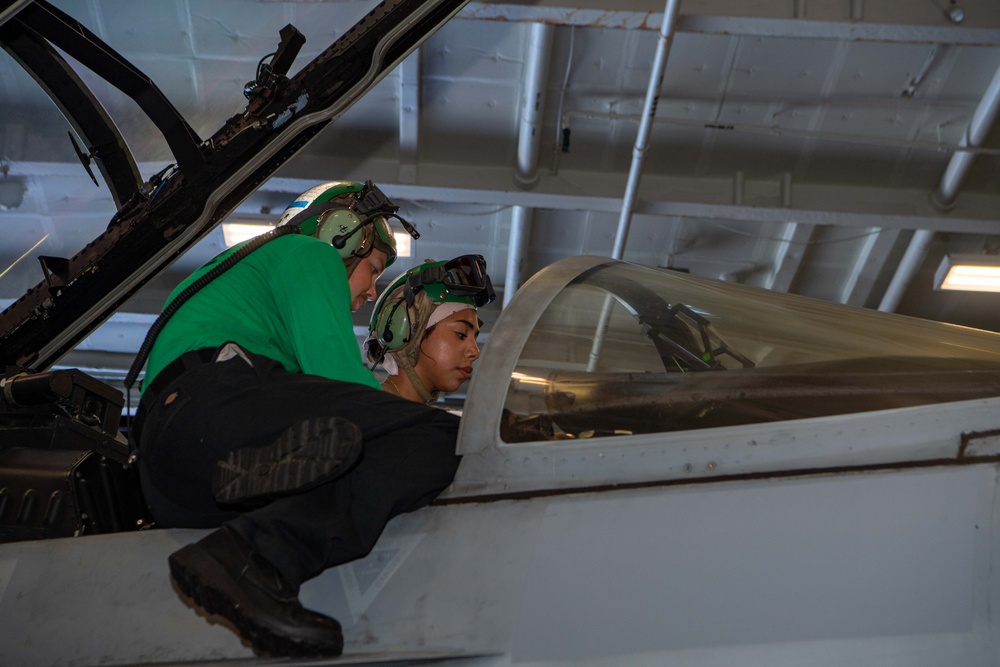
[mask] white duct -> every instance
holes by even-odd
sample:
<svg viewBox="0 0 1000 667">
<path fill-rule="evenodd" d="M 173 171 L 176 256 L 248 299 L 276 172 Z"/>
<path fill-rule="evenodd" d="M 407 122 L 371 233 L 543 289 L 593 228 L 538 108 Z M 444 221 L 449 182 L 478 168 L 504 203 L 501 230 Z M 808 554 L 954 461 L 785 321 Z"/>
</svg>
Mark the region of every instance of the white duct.
<svg viewBox="0 0 1000 667">
<path fill-rule="evenodd" d="M 526 188 L 534 187 L 538 180 L 538 156 L 540 140 L 539 124 L 545 98 L 548 64 L 550 60 L 554 31 L 554 27 L 548 24 L 533 23 L 530 31 L 528 55 L 525 67 L 525 76 L 522 97 L 518 143 L 517 170 L 515 176 L 519 186 Z"/>
<path fill-rule="evenodd" d="M 518 147 L 517 165 L 514 178 L 519 187 L 527 189 L 536 186 L 538 179 L 538 156 L 540 141 L 540 118 L 544 107 L 548 66 L 551 56 L 554 27 L 548 24 L 536 23 L 531 26 L 522 100 Z M 515 205 L 512 209 L 511 224 L 503 302 L 504 308 L 511 301 L 521 281 L 522 270 L 530 236 L 532 209 Z"/>
<path fill-rule="evenodd" d="M 532 209 L 522 206 L 512 207 L 508 255 L 504 285 L 503 304 L 504 308 L 509 304 L 519 286 L 523 272 L 524 258 L 526 254 L 530 235 Z"/>
<path fill-rule="evenodd" d="M 641 177 L 642 165 L 649 142 L 649 135 L 655 114 L 664 75 L 666 62 L 676 25 L 681 0 L 667 0 L 658 40 L 657 48 L 636 140 L 633 150 L 633 156 L 623 201 L 612 257 L 617 260 L 622 258 Z"/>
<path fill-rule="evenodd" d="M 994 123 L 1000 104 L 1000 68 L 998 68 L 975 112 L 967 130 L 960 143 L 962 147 L 975 148 L 980 146 Z M 975 151 L 958 150 L 953 155 L 937 189 L 931 195 L 931 203 L 941 210 L 949 210 L 953 207 L 959 191 L 975 157 Z"/>
<path fill-rule="evenodd" d="M 923 262 L 934 237 L 934 232 L 929 230 L 916 230 L 909 246 L 879 306 L 879 311 L 894 312 Z M 980 146 L 993 125 L 1000 107 L 1000 68 L 998 68 L 980 102 L 960 143 L 962 147 L 974 148 Z M 959 150 L 954 153 L 936 190 L 932 192 L 930 198 L 932 205 L 944 212 L 953 208 L 960 188 L 970 169 L 975 155 L 975 151 Z"/>
</svg>

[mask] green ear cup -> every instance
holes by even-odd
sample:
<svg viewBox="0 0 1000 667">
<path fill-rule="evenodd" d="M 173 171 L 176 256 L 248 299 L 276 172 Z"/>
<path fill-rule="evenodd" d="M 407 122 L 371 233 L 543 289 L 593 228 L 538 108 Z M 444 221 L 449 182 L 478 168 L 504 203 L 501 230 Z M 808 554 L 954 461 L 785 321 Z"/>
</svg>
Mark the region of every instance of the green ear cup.
<svg viewBox="0 0 1000 667">
<path fill-rule="evenodd" d="M 409 341 L 411 333 L 409 312 L 404 299 L 400 298 L 382 310 L 377 319 L 375 331 L 379 343 L 390 351 L 399 349 Z"/>
<path fill-rule="evenodd" d="M 359 216 L 351 210 L 345 209 L 336 209 L 325 212 L 320 216 L 317 229 L 314 236 L 324 242 L 333 244 L 338 250 L 342 258 L 351 257 L 367 235 L 362 231 L 356 231 L 361 222 Z M 340 237 L 340 243 L 334 243 L 336 237 Z"/>
<path fill-rule="evenodd" d="M 350 205 L 354 195 L 362 190 L 364 186 L 360 183 L 347 181 L 333 181 L 318 185 L 298 196 L 285 210 L 280 217 L 277 224 L 279 226 L 286 224 L 309 206 L 339 199 L 341 204 L 345 207 Z M 297 221 L 304 234 L 314 235 L 318 224 L 316 215 Z"/>
<path fill-rule="evenodd" d="M 485 270 L 485 261 L 481 256 L 465 255 L 446 261 L 428 261 L 405 272 L 394 280 L 382 293 L 376 301 L 369 322 L 369 335 L 365 343 L 366 354 L 369 361 L 379 363 L 387 351 L 391 351 L 400 367 L 405 368 L 415 363 L 419 355 L 419 343 L 431 313 L 438 303 L 462 303 L 475 307 L 490 303 L 495 297 L 490 279 Z M 366 228 L 376 228 L 371 224 Z"/>
</svg>

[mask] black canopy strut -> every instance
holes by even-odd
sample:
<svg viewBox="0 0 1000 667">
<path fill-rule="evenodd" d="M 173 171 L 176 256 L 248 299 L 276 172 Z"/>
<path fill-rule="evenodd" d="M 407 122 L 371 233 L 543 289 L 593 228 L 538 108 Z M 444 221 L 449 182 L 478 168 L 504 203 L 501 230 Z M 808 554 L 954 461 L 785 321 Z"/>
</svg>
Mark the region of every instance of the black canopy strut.
<svg viewBox="0 0 1000 667">
<path fill-rule="evenodd" d="M 98 167 L 109 187 L 115 204 L 119 208 L 136 193 L 142 180 L 134 159 L 118 129 L 104 108 L 58 51 L 44 38 L 17 17 L 0 26 L 0 44 L 39 84 L 57 106 L 86 145 L 90 158 L 96 158 Z M 82 153 L 73 141 L 78 154 Z"/>
<path fill-rule="evenodd" d="M 134 100 L 143 111 L 163 134 L 179 167 L 193 178 L 205 169 L 205 159 L 199 150 L 200 138 L 176 109 L 149 78 L 76 20 L 42 0 L 37 0 L 18 13 L 12 23 L 19 22 L 67 53 L 98 75 Z"/>
<path fill-rule="evenodd" d="M 9 2 L 0 0 L 0 20 L 17 11 L 3 26 L 6 42 L 30 31 L 62 49 L 133 98 L 167 138 L 178 166 L 151 177 L 133 197 L 123 200 L 105 232 L 68 260 L 64 271 L 53 272 L 0 314 L 0 366 L 7 372 L 45 370 L 107 318 L 124 302 L 212 229 L 329 123 L 340 116 L 431 34 L 459 11 L 469 0 L 385 0 L 289 80 L 281 73 L 300 44 L 295 29 L 282 31 L 280 46 L 268 67 L 257 72 L 246 110 L 232 117 L 203 143 L 150 80 L 76 21 L 41 0 L 13 10 Z M 82 135 L 92 155 L 105 141 Z M 127 150 L 120 143 L 118 157 L 123 160 Z"/>
</svg>

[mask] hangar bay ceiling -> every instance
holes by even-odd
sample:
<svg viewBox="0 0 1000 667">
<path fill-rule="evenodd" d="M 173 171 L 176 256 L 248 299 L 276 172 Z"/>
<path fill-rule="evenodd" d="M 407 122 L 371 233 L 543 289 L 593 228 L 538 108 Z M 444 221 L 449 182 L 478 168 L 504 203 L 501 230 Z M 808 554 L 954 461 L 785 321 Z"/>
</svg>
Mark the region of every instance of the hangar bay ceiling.
<svg viewBox="0 0 1000 667">
<path fill-rule="evenodd" d="M 263 223 L 274 221 L 293 196 L 322 180 L 375 180 L 423 234 L 384 280 L 425 259 L 477 252 L 486 256 L 494 282 L 507 298 L 535 271 L 567 255 L 619 255 L 628 261 L 844 303 L 1000 331 L 999 295 L 935 291 L 933 275 L 946 253 L 996 255 L 1000 249 L 1000 136 L 994 122 L 1000 99 L 1000 5 L 991 0 L 582 0 L 473 2 L 245 201 L 229 219 Z M 133 3 L 122 0 L 58 0 L 52 4 L 73 16 L 151 78 L 200 136 L 209 136 L 247 103 L 242 90 L 289 22 L 308 39 L 290 72 L 295 73 L 377 4 L 369 0 L 292 1 L 196 0 Z M 43 278 L 36 255 L 69 257 L 103 231 L 116 208 L 106 184 L 95 186 L 72 148 L 70 126 L 37 83 L 6 52 L 0 55 L 0 305 L 12 301 Z M 224 245 L 220 227 L 66 357 L 66 362 L 113 381 L 127 369 L 146 329 L 173 285 Z M 80 65 L 76 69 L 116 122 L 146 178 L 175 161 L 164 139 L 135 104 Z"/>
</svg>

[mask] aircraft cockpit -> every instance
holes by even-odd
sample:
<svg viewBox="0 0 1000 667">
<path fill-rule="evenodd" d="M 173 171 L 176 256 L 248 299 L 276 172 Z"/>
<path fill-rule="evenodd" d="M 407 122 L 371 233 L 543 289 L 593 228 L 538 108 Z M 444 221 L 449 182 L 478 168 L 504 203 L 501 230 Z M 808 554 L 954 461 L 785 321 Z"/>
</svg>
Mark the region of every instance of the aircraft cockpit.
<svg viewBox="0 0 1000 667">
<path fill-rule="evenodd" d="M 555 264 L 529 280 L 498 320 L 468 391 L 459 450 L 480 455 L 459 474 L 456 490 L 529 489 L 541 478 L 566 485 L 598 483 L 603 457 L 636 466 L 634 475 L 606 479 L 610 484 L 646 480 L 638 460 L 644 447 L 662 458 L 678 458 L 678 479 L 703 474 L 741 473 L 800 466 L 834 416 L 855 415 L 849 423 L 885 420 L 886 410 L 914 414 L 928 404 L 977 401 L 1000 396 L 1000 334 L 845 306 L 596 257 L 573 257 Z M 776 434 L 811 431 L 818 437 L 800 435 L 797 447 L 788 446 L 768 464 L 745 465 L 762 454 L 756 443 L 775 441 Z M 680 454 L 696 443 L 713 450 L 717 441 L 729 449 L 699 466 Z M 840 466 L 864 465 L 870 456 L 846 452 L 836 458 Z M 840 444 L 816 455 L 827 458 Z M 488 473 L 484 458 L 490 460 L 494 474 Z"/>
</svg>

